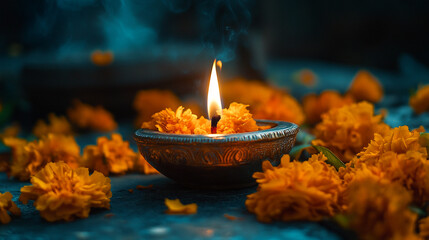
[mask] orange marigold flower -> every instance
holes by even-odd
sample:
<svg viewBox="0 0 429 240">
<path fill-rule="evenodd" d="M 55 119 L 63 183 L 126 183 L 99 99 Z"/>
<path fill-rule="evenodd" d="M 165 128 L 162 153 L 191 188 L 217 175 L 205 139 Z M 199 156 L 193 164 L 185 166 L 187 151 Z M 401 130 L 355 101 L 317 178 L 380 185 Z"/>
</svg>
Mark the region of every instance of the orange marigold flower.
<svg viewBox="0 0 429 240">
<path fill-rule="evenodd" d="M 337 92 L 333 90 L 326 90 L 318 96 L 315 94 L 309 94 L 304 97 L 303 102 L 303 108 L 306 118 L 306 122 L 310 124 L 315 124 L 321 121 L 321 116 L 325 113 L 334 108 L 337 108 L 354 103 L 354 99 L 349 95 L 342 96 Z"/>
<path fill-rule="evenodd" d="M 154 114 L 152 117 L 152 121 L 143 123 L 141 128 L 145 128 L 153 130 L 157 130 L 161 132 L 167 133 L 184 134 L 194 134 L 196 127 L 202 127 L 199 125 L 199 121 L 204 121 L 204 118 L 197 120 L 197 116 L 193 114 L 191 110 L 189 109 L 184 110 L 183 106 L 179 106 L 175 112 L 169 108 L 166 109 Z M 211 130 L 207 129 L 208 133 Z"/>
<path fill-rule="evenodd" d="M 96 50 L 92 52 L 90 58 L 93 64 L 100 66 L 106 66 L 111 64 L 112 63 L 114 59 L 114 55 L 112 51 L 106 51 Z"/>
<path fill-rule="evenodd" d="M 268 101 L 271 97 L 273 93 L 274 89 L 265 84 L 260 81 L 255 80 L 249 81 L 244 79 L 238 78 L 224 83 L 220 86 L 221 88 L 222 99 L 226 105 L 230 104 L 234 102 L 238 102 L 250 105 L 252 107 L 262 104 Z"/>
<path fill-rule="evenodd" d="M 33 129 L 33 133 L 36 137 L 40 138 L 41 136 L 46 135 L 49 133 L 58 134 L 63 134 L 67 135 L 72 133 L 72 129 L 70 124 L 67 119 L 63 116 L 59 116 L 59 117 L 52 113 L 48 115 L 49 123 L 46 123 L 46 122 L 42 120 L 38 120 L 38 121 Z"/>
<path fill-rule="evenodd" d="M 255 107 L 251 108 L 255 118 L 260 119 L 265 119 L 276 120 L 287 121 L 295 123 L 299 125 L 303 123 L 305 118 L 303 111 L 297 100 L 290 95 L 285 93 L 273 93 L 270 99 L 263 104 L 256 105 Z"/>
<path fill-rule="evenodd" d="M 159 174 L 159 172 L 148 163 L 145 158 L 141 155 L 139 155 L 138 160 L 136 164 L 137 170 L 145 174 Z"/>
<path fill-rule="evenodd" d="M 67 112 L 68 116 L 72 123 L 76 124 L 79 128 L 88 129 L 92 129 L 98 131 L 112 131 L 117 128 L 117 124 L 114 119 L 112 114 L 100 106 L 93 107 L 93 106 L 86 104 L 76 100 L 73 105 L 73 107 L 69 108 Z"/>
<path fill-rule="evenodd" d="M 129 170 L 133 168 L 135 160 L 137 156 L 135 152 L 129 147 L 129 141 L 123 141 L 121 134 L 111 134 L 111 140 L 104 136 L 97 139 L 97 145 L 89 145 L 84 148 L 83 159 L 84 165 L 92 169 L 100 172 L 107 176 L 111 173 L 118 174 L 122 174 Z"/>
<path fill-rule="evenodd" d="M 61 220 L 71 221 L 76 217 L 81 218 L 88 218 L 91 207 L 98 208 L 105 208 L 110 209 L 110 199 L 112 195 L 111 188 L 110 179 L 99 172 L 95 171 L 90 176 L 88 168 L 83 168 L 73 169 L 68 165 L 63 162 L 57 162 L 55 163 L 49 163 L 39 172 L 31 178 L 32 185 L 22 187 L 19 200 L 25 204 L 30 200 L 34 200 L 34 206 L 40 213 L 41 217 L 50 222 Z"/>
<path fill-rule="evenodd" d="M 427 158 L 427 154 L 417 151 L 410 150 L 405 153 L 400 154 L 390 151 L 383 153 L 376 159 L 367 162 L 359 161 L 355 161 L 355 168 L 358 174 L 362 170 L 362 166 L 366 166 L 374 174 L 380 175 L 383 179 L 403 185 L 413 195 L 414 203 L 421 204 L 429 200 L 429 163 Z"/>
<path fill-rule="evenodd" d="M 350 183 L 355 178 L 355 175 L 361 174 L 365 171 L 385 180 L 403 185 L 408 190 L 413 194 L 414 203 L 421 204 L 429 200 L 429 166 L 427 149 L 419 143 L 421 129 L 410 131 L 406 125 L 389 130 L 384 136 L 376 133 L 374 138 L 369 145 L 352 160 L 353 169 L 347 165 L 346 169 L 340 169 L 340 174 L 346 183 Z"/>
<path fill-rule="evenodd" d="M 11 220 L 11 218 L 8 212 L 13 215 L 18 216 L 22 215 L 20 210 L 17 206 L 12 200 L 13 195 L 9 192 L 5 192 L 4 194 L 0 193 L 0 223 L 5 224 L 9 223 Z"/>
<path fill-rule="evenodd" d="M 197 208 L 198 208 L 197 204 L 194 203 L 185 205 L 182 204 L 179 199 L 172 200 L 167 198 L 165 200 L 165 205 L 166 205 L 168 209 L 166 211 L 167 214 L 193 214 L 197 213 Z"/>
<path fill-rule="evenodd" d="M 360 181 L 370 178 L 375 181 L 378 181 L 386 183 L 390 183 L 389 180 L 383 178 L 385 174 L 381 169 L 372 166 L 370 167 L 363 163 L 356 165 L 352 162 L 347 163 L 345 168 L 344 166 L 338 170 L 338 174 L 343 181 L 342 185 L 345 191 L 342 192 L 340 196 L 339 202 L 344 211 L 347 209 L 346 199 L 349 197 L 349 191 L 347 191 L 350 185 L 355 181 Z"/>
<path fill-rule="evenodd" d="M 196 114 L 195 116 L 190 109 L 183 110 L 185 109 L 181 106 L 174 111 L 168 108 L 152 115 L 152 121 L 142 123 L 142 128 L 154 130 L 166 133 L 183 134 L 211 134 L 211 125 L 209 120 L 201 116 L 198 120 Z M 255 131 L 268 128 L 267 126 L 258 126 L 247 108 L 249 106 L 233 102 L 229 107 L 222 110 L 222 116 L 217 126 L 217 133 L 222 134 L 228 134 Z"/>
<path fill-rule="evenodd" d="M 210 120 L 206 119 L 202 116 L 200 118 L 196 120 L 196 126 L 195 124 L 194 134 L 199 134 L 201 135 L 206 134 L 210 134 L 211 132 L 211 124 Z"/>
<path fill-rule="evenodd" d="M 267 85 L 259 81 L 249 81 L 242 79 L 237 79 L 224 83 L 221 87 L 222 96 L 226 104 L 229 104 L 234 102 L 238 102 L 250 105 L 250 110 L 253 114 L 255 118 L 262 119 L 280 120 L 292 122 L 298 124 L 302 124 L 305 118 L 301 107 L 294 97 L 278 89 Z"/>
<path fill-rule="evenodd" d="M 388 126 L 382 122 L 382 116 L 378 115 L 374 116 L 374 108 L 372 104 L 366 102 L 362 102 L 338 108 L 335 108 L 322 115 L 322 122 L 316 125 L 314 132 L 316 139 L 312 141 L 312 145 L 319 145 L 327 147 L 336 153 L 340 155 L 343 161 L 348 162 L 365 147 L 367 146 L 374 137 L 374 133 L 379 132 L 384 132 Z"/>
<path fill-rule="evenodd" d="M 343 167 L 338 170 L 338 173 L 340 177 L 343 181 L 343 186 L 346 187 L 355 180 L 360 180 L 366 178 L 373 178 L 374 180 L 381 181 L 390 182 L 389 180 L 384 178 L 385 176 L 385 172 L 381 169 L 377 167 L 371 166 L 373 165 L 368 166 L 367 164 L 363 163 L 356 163 L 354 158 L 353 161 L 346 163 L 346 167 Z"/>
<path fill-rule="evenodd" d="M 256 214 L 259 221 L 268 222 L 275 220 L 289 221 L 292 220 L 310 220 L 314 221 L 319 220 L 325 216 L 332 216 L 341 208 L 338 204 L 339 195 L 343 190 L 340 179 L 334 167 L 326 163 L 326 157 L 321 154 L 314 154 L 308 161 L 302 162 L 295 161 L 291 162 L 289 155 L 284 155 L 281 160 L 281 164 L 277 167 L 273 167 L 267 160 L 263 164 L 263 172 L 258 172 L 253 175 L 259 184 L 257 192 L 249 195 L 246 201 L 246 206 L 249 211 Z"/>
<path fill-rule="evenodd" d="M 222 116 L 217 126 L 217 132 L 221 134 L 226 134 L 241 133 L 246 132 L 257 131 L 258 127 L 255 120 L 252 117 L 252 115 L 247 108 L 248 105 L 241 104 L 234 102 L 230 104 L 229 109 L 222 109 Z"/>
<path fill-rule="evenodd" d="M 136 126 L 140 126 L 143 122 L 150 121 L 152 115 L 163 110 L 167 108 L 175 109 L 181 105 L 181 101 L 175 94 L 170 91 L 166 90 L 158 90 L 152 89 L 154 90 L 142 90 L 137 93 L 134 99 L 133 105 L 138 114 L 136 121 Z"/>
<path fill-rule="evenodd" d="M 31 142 L 27 142 L 21 139 L 8 138 L 4 139 L 5 145 L 12 148 L 12 163 L 11 163 L 9 175 L 17 178 L 22 181 L 27 181 L 48 163 L 53 162 L 63 161 L 73 168 L 77 168 L 80 161 L 80 149 L 75 140 L 72 136 L 57 135 L 53 134 L 43 135 L 39 140 Z"/>
<path fill-rule="evenodd" d="M 419 88 L 416 93 L 412 96 L 411 96 L 409 100 L 409 104 L 417 114 L 420 114 L 426 111 L 429 111 L 429 85 L 425 85 L 425 86 Z"/>
<path fill-rule="evenodd" d="M 417 239 L 414 233 L 415 223 L 417 215 L 411 212 L 408 207 L 411 202 L 411 196 L 409 192 L 400 185 L 392 183 L 383 183 L 370 178 L 365 178 L 351 184 L 348 190 L 349 194 L 347 200 L 348 205 L 346 215 L 349 221 L 348 223 L 349 227 L 357 232 L 361 239 Z"/>
<path fill-rule="evenodd" d="M 377 133 L 374 134 L 374 138 L 364 150 L 358 154 L 357 162 L 364 162 L 369 164 L 373 164 L 378 161 L 379 157 L 384 153 L 390 151 L 397 153 L 405 153 L 411 150 L 418 151 L 427 155 L 426 148 L 419 143 L 420 133 L 421 130 L 417 130 L 409 131 L 408 126 L 401 126 L 393 129 L 391 129 L 384 134 L 384 136 Z"/>
<path fill-rule="evenodd" d="M 383 90 L 382 86 L 378 80 L 369 72 L 364 70 L 360 70 L 356 75 L 350 87 L 349 88 L 348 93 L 352 95 L 354 99 L 358 101 L 362 101 L 379 102 L 383 97 Z"/>
</svg>

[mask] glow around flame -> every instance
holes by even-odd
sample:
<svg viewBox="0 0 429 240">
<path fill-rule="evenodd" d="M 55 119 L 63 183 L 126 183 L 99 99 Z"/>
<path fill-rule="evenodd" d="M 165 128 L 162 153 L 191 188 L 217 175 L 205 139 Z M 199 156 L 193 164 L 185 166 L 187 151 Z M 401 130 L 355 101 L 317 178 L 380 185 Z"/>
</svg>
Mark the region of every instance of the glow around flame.
<svg viewBox="0 0 429 240">
<path fill-rule="evenodd" d="M 213 63 L 212 70 L 209 85 L 208 95 L 207 102 L 208 116 L 210 120 L 213 116 L 220 115 L 221 115 L 222 105 L 220 97 L 219 85 L 217 76 L 216 67 L 216 61 L 215 59 Z"/>
</svg>

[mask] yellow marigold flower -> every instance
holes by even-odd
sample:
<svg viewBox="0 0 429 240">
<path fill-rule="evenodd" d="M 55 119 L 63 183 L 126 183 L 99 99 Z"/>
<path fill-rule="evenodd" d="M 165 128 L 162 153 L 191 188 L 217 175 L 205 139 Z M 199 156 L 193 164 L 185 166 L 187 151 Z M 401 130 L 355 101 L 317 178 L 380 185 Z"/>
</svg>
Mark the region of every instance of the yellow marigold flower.
<svg viewBox="0 0 429 240">
<path fill-rule="evenodd" d="M 340 177 L 343 181 L 343 186 L 347 188 L 349 184 L 356 180 L 360 180 L 368 178 L 372 178 L 375 180 L 381 181 L 383 179 L 384 175 L 384 174 L 381 169 L 370 167 L 363 163 L 360 163 L 356 166 L 352 160 L 351 162 L 347 163 L 345 168 L 341 168 L 337 171 Z"/>
<path fill-rule="evenodd" d="M 97 145 L 89 145 L 84 148 L 83 159 L 84 165 L 92 169 L 100 172 L 107 176 L 111 173 L 118 174 L 122 174 L 129 170 L 133 168 L 134 162 L 137 156 L 135 152 L 129 147 L 129 141 L 123 141 L 121 134 L 111 134 L 111 140 L 104 136 L 97 139 Z"/>
<path fill-rule="evenodd" d="M 236 79 L 225 83 L 221 87 L 222 96 L 226 104 L 230 104 L 234 102 L 238 102 L 250 105 L 250 110 L 256 119 L 265 119 L 289 121 L 298 124 L 302 124 L 305 118 L 301 107 L 294 97 L 278 89 L 267 85 L 258 81 L 247 81 L 243 79 Z"/>
<path fill-rule="evenodd" d="M 36 137 L 40 138 L 41 136 L 46 135 L 49 133 L 58 134 L 63 134 L 67 135 L 72 133 L 72 129 L 70 124 L 67 119 L 63 116 L 58 117 L 54 114 L 52 113 L 48 115 L 49 123 L 46 123 L 46 122 L 42 120 L 38 120 L 38 121 L 33 129 L 33 133 Z"/>
<path fill-rule="evenodd" d="M 265 119 L 276 120 L 287 121 L 295 123 L 299 125 L 303 123 L 305 118 L 303 111 L 300 105 L 297 100 L 290 95 L 285 93 L 276 93 L 278 94 L 273 94 L 271 98 L 266 102 L 264 104 L 260 104 L 252 108 L 251 108 L 255 118 L 260 119 Z"/>
<path fill-rule="evenodd" d="M 425 85 L 425 86 L 419 88 L 417 92 L 412 96 L 411 96 L 409 100 L 409 104 L 417 114 L 419 114 L 429 110 L 429 85 Z"/>
<path fill-rule="evenodd" d="M 142 90 L 137 93 L 135 97 L 133 105 L 138 114 L 136 121 L 136 126 L 140 126 L 143 122 L 150 121 L 152 115 L 167 108 L 175 109 L 181 105 L 181 101 L 175 94 L 170 91 L 166 90 L 158 90 L 152 89 L 154 90 Z"/>
<path fill-rule="evenodd" d="M 69 108 L 67 112 L 68 116 L 72 123 L 76 124 L 79 128 L 88 129 L 92 129 L 98 131 L 112 131 L 117 128 L 117 124 L 114 119 L 112 114 L 100 106 L 93 107 L 93 106 L 86 104 L 76 100 L 74 103 L 73 107 Z"/>
<path fill-rule="evenodd" d="M 161 132 L 167 133 L 184 134 L 193 134 L 197 123 L 197 116 L 193 114 L 191 110 L 189 109 L 184 110 L 183 106 L 179 106 L 175 112 L 169 108 L 166 109 L 154 114 L 152 117 L 152 121 L 143 123 L 141 128 L 145 128 L 153 130 L 157 130 Z"/>
<path fill-rule="evenodd" d="M 11 220 L 11 218 L 8 212 L 12 214 L 13 215 L 18 216 L 22 215 L 20 210 L 17 206 L 12 200 L 13 195 L 9 192 L 5 192 L 4 194 L 0 193 L 0 223 L 5 224 L 9 223 Z"/>
<path fill-rule="evenodd" d="M 321 116 L 325 113 L 334 108 L 337 108 L 354 103 L 354 99 L 349 95 L 343 96 L 337 92 L 333 90 L 326 90 L 318 96 L 315 94 L 309 94 L 303 98 L 303 108 L 306 118 L 306 122 L 310 124 L 315 124 L 321 121 Z"/>
<path fill-rule="evenodd" d="M 257 131 L 258 127 L 255 120 L 252 117 L 252 115 L 247 108 L 248 105 L 241 104 L 234 102 L 230 104 L 229 109 L 222 109 L 222 116 L 217 126 L 217 133 L 224 134 L 242 133 L 245 132 Z"/>
<path fill-rule="evenodd" d="M 346 215 L 349 220 L 348 226 L 357 232 L 361 239 L 417 239 L 414 233 L 415 223 L 417 215 L 411 212 L 408 207 L 411 202 L 411 196 L 409 192 L 400 185 L 392 183 L 383 183 L 370 178 L 364 178 L 351 184 L 348 190 L 349 194 L 346 202 L 348 205 Z"/>
<path fill-rule="evenodd" d="M 54 163 L 49 163 L 39 172 L 31 178 L 32 185 L 21 187 L 20 201 L 27 205 L 29 200 L 35 200 L 34 205 L 44 219 L 50 222 L 62 220 L 70 221 L 76 217 L 81 218 L 88 218 L 91 207 L 98 208 L 105 208 L 110 209 L 110 199 L 112 195 L 110 181 L 111 179 L 96 171 L 90 176 L 88 168 L 83 168 L 73 169 L 63 162 L 58 162 Z"/>
<path fill-rule="evenodd" d="M 143 172 L 145 174 L 159 174 L 159 172 L 148 163 L 145 158 L 141 155 L 139 155 L 138 160 L 136 166 L 138 171 Z"/>
<path fill-rule="evenodd" d="M 249 81 L 244 79 L 238 78 L 224 83 L 220 86 L 222 98 L 225 104 L 228 105 L 234 102 L 238 102 L 250 105 L 252 107 L 262 104 L 268 101 L 271 97 L 273 93 L 274 89 L 265 84 L 260 81 L 255 80 Z"/>
<path fill-rule="evenodd" d="M 373 173 L 377 172 L 383 177 L 381 178 L 403 185 L 413 195 L 414 203 L 421 204 L 429 200 L 429 165 L 427 157 L 427 154 L 411 150 L 403 154 L 399 154 L 392 151 L 386 152 L 380 155 L 378 159 L 374 161 L 370 161 L 366 164 Z M 363 163 L 357 162 L 355 165 L 359 172 Z"/>
<path fill-rule="evenodd" d="M 165 200 L 165 205 L 166 205 L 168 209 L 166 211 L 167 214 L 193 214 L 197 213 L 197 208 L 198 208 L 197 204 L 194 203 L 185 205 L 182 204 L 179 199 L 172 200 L 167 198 Z"/>
<path fill-rule="evenodd" d="M 206 134 L 210 134 L 211 132 L 211 124 L 210 120 L 206 119 L 202 116 L 200 118 L 196 120 L 196 126 L 195 124 L 194 134 L 199 134 L 201 135 Z"/>
<path fill-rule="evenodd" d="M 338 171 L 338 174 L 343 181 L 342 186 L 344 187 L 345 191 L 342 192 L 340 196 L 339 202 L 344 211 L 347 209 L 346 199 L 349 197 L 349 191 L 346 191 L 352 183 L 356 181 L 361 181 L 365 179 L 371 178 L 372 180 L 386 183 L 390 183 L 391 181 L 383 178 L 385 174 L 382 170 L 376 167 L 370 166 L 369 168 L 365 163 L 361 163 L 357 166 L 352 162 L 347 163 L 345 168 L 341 167 Z"/>
<path fill-rule="evenodd" d="M 405 153 L 411 150 L 418 151 L 427 155 L 426 148 L 419 143 L 420 133 L 421 130 L 417 130 L 409 131 L 408 126 L 402 126 L 390 130 L 385 133 L 384 132 L 384 136 L 377 133 L 374 134 L 374 138 L 364 150 L 358 154 L 357 162 L 364 162 L 370 164 L 374 164 L 383 153 L 390 151 L 397 153 Z"/>
<path fill-rule="evenodd" d="M 310 220 L 314 221 L 319 220 L 325 216 L 333 216 L 341 207 L 338 205 L 339 195 L 343 190 L 340 179 L 334 167 L 331 166 L 326 163 L 326 158 L 322 153 L 313 155 L 308 161 L 302 162 L 295 161 L 291 162 L 289 155 L 284 155 L 281 160 L 281 164 L 277 167 L 273 167 L 267 160 L 263 164 L 263 172 L 258 172 L 253 175 L 259 184 L 257 192 L 249 195 L 246 201 L 246 206 L 249 211 L 256 214 L 259 221 L 268 222 L 275 220 L 289 221 L 292 220 Z"/>
<path fill-rule="evenodd" d="M 174 111 L 168 108 L 152 115 L 152 121 L 142 123 L 142 128 L 157 130 L 164 133 L 185 134 L 211 134 L 211 127 L 210 120 L 200 117 L 198 120 L 196 114 L 195 116 L 190 109 L 183 110 L 185 109 L 181 106 Z M 222 116 L 217 126 L 217 133 L 222 134 L 228 134 L 255 131 L 266 128 L 266 126 L 258 127 L 255 121 L 247 108 L 249 106 L 233 102 L 229 107 L 222 110 Z"/>
<path fill-rule="evenodd" d="M 43 135 L 38 141 L 28 142 L 24 141 L 26 140 L 9 138 L 4 139 L 5 145 L 12 148 L 12 163 L 11 163 L 9 175 L 17 178 L 22 181 L 27 181 L 48 163 L 53 162 L 63 161 L 73 168 L 77 168 L 80 161 L 80 149 L 75 140 L 72 136 L 57 135 L 53 134 Z"/>
<path fill-rule="evenodd" d="M 369 72 L 364 70 L 360 70 L 356 75 L 348 91 L 348 93 L 352 95 L 354 99 L 358 101 L 362 101 L 379 102 L 383 97 L 383 90 L 382 86 L 375 76 L 374 76 Z"/>
<path fill-rule="evenodd" d="M 374 137 L 374 133 L 379 132 L 383 132 L 387 125 L 382 122 L 382 116 L 378 115 L 374 116 L 374 109 L 373 105 L 366 102 L 362 102 L 338 108 L 335 108 L 322 115 L 322 122 L 316 125 L 314 132 L 316 139 L 312 141 L 312 145 L 319 145 L 327 147 L 341 156 L 341 160 L 348 162 L 365 147 L 367 146 Z"/>
</svg>

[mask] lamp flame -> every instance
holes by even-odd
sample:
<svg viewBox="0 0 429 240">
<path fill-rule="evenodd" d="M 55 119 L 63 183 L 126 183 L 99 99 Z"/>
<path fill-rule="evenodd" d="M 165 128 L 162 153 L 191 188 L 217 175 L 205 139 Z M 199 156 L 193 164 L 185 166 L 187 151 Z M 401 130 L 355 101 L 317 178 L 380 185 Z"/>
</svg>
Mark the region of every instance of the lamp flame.
<svg viewBox="0 0 429 240">
<path fill-rule="evenodd" d="M 216 116 L 221 116 L 222 105 L 220 95 L 219 86 L 216 69 L 216 60 L 214 60 L 212 68 L 210 80 L 209 85 L 207 103 L 208 115 L 209 119 L 211 119 Z"/>
</svg>

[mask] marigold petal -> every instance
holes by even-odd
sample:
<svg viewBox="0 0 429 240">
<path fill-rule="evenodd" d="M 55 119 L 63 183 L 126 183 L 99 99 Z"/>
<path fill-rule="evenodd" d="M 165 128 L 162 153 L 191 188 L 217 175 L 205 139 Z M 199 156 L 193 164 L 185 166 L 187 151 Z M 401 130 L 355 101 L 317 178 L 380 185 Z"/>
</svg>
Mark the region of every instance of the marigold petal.
<svg viewBox="0 0 429 240">
<path fill-rule="evenodd" d="M 171 214 L 195 214 L 197 211 L 197 204 L 194 203 L 185 205 L 182 204 L 179 199 L 172 200 L 167 198 L 165 200 L 165 204 L 167 207 L 166 213 Z"/>
</svg>

